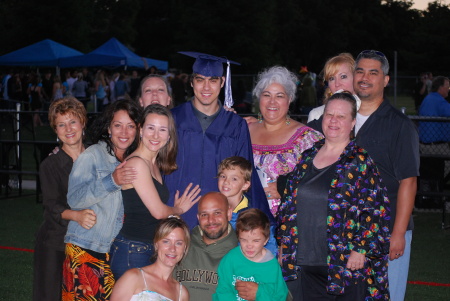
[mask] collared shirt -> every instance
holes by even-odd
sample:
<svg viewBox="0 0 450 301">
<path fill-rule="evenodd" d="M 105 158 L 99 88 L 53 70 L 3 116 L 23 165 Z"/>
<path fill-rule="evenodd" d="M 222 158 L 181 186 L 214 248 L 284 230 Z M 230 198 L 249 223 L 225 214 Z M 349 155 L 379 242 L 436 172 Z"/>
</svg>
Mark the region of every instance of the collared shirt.
<svg viewBox="0 0 450 301">
<path fill-rule="evenodd" d="M 203 130 L 204 133 L 207 129 L 216 118 L 218 115 L 220 111 L 221 104 L 219 100 L 219 109 L 212 115 L 207 115 L 198 110 L 194 105 L 192 106 L 193 108 L 194 113 L 197 118 L 198 119 Z"/>
</svg>

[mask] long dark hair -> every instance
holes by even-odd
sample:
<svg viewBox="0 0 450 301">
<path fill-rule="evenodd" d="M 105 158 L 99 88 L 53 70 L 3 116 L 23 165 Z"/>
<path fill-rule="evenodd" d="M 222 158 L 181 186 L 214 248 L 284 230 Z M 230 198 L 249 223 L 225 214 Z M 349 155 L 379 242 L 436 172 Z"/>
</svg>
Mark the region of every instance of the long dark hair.
<svg viewBox="0 0 450 301">
<path fill-rule="evenodd" d="M 108 130 L 114 117 L 115 113 L 122 110 L 127 112 L 131 120 L 135 123 L 136 127 L 136 133 L 135 138 L 133 142 L 124 153 L 124 159 L 129 155 L 136 150 L 139 142 L 139 123 L 142 109 L 136 102 L 127 100 L 119 100 L 107 106 L 105 110 L 94 122 L 89 131 L 91 139 L 94 144 L 100 141 L 104 141 L 107 145 L 107 150 L 111 155 L 115 156 L 114 151 L 114 146 L 111 140 L 109 135 Z"/>
<path fill-rule="evenodd" d="M 146 118 L 150 114 L 155 114 L 168 117 L 169 125 L 168 129 L 170 137 L 165 146 L 159 150 L 156 160 L 157 165 L 160 170 L 166 175 L 170 174 L 177 169 L 176 159 L 177 155 L 177 134 L 174 119 L 169 109 L 159 104 L 153 104 L 146 107 L 142 115 L 140 123 L 140 127 L 143 128 Z"/>
</svg>

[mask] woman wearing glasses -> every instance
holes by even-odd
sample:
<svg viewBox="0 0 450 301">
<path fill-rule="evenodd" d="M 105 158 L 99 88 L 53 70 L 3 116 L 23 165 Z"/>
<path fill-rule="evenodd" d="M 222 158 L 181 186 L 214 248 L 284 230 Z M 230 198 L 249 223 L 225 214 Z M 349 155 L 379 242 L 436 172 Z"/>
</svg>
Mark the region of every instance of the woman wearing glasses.
<svg viewBox="0 0 450 301">
<path fill-rule="evenodd" d="M 356 100 L 351 93 L 336 93 L 329 98 L 325 108 L 322 124 L 325 139 L 316 142 L 312 148 L 303 152 L 296 167 L 289 176 L 285 194 L 280 205 L 277 218 L 278 228 L 277 238 L 281 246 L 280 252 L 283 274 L 286 280 L 292 280 L 290 288 L 295 300 L 365 300 L 366 297 L 379 300 L 389 300 L 387 269 L 389 246 L 389 222 L 390 212 L 387 191 L 381 180 L 376 166 L 365 150 L 359 148 L 351 138 L 356 121 Z"/>
</svg>

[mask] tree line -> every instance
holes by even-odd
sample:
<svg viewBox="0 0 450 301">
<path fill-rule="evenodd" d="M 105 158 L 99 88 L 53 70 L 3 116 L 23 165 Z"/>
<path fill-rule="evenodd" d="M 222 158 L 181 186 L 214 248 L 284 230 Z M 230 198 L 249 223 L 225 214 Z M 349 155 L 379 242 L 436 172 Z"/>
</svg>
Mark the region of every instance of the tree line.
<svg viewBox="0 0 450 301">
<path fill-rule="evenodd" d="M 197 51 L 222 56 L 240 62 L 242 66 L 234 67 L 236 73 L 256 73 L 266 66 L 281 64 L 297 72 L 304 65 L 317 72 L 321 70 L 326 59 L 341 52 L 349 52 L 356 56 L 363 49 L 376 49 L 384 52 L 392 63 L 397 51 L 399 73 L 414 75 L 422 71 L 432 71 L 437 74 L 444 74 L 449 70 L 450 50 L 450 7 L 440 1 L 431 2 L 425 12 L 412 9 L 413 1 L 409 0 L 262 0 L 195 1 L 173 0 L 42 0 L 38 2 L 31 0 L 5 0 L 0 2 L 0 29 L 1 35 L 0 54 L 4 54 L 46 38 L 51 39 L 84 52 L 90 52 L 113 36 L 140 55 L 157 59 L 168 60 L 171 66 L 183 68 L 185 72 L 190 72 L 192 61 L 181 55 L 176 51 Z"/>
</svg>

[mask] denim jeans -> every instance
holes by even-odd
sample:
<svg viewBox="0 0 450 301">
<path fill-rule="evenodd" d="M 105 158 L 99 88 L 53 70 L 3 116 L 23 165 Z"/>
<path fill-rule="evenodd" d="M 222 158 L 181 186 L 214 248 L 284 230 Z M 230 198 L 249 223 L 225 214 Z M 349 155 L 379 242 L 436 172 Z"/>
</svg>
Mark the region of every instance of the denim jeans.
<svg viewBox="0 0 450 301">
<path fill-rule="evenodd" d="M 412 234 L 412 230 L 408 230 L 405 234 L 405 249 L 403 254 L 400 258 L 393 260 L 394 261 L 389 260 L 388 273 L 389 286 L 390 296 L 392 301 L 403 301 L 405 296 L 408 275 L 411 249 Z"/>
<path fill-rule="evenodd" d="M 151 264 L 151 258 L 153 254 L 154 250 L 153 245 L 151 244 L 138 241 L 129 240 L 119 234 L 115 239 L 111 247 L 110 254 L 110 261 L 111 269 L 114 275 L 116 281 L 129 269 L 143 267 Z"/>
</svg>

